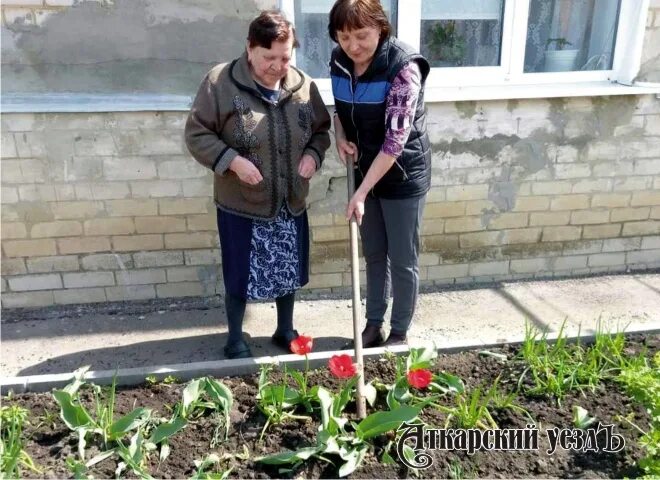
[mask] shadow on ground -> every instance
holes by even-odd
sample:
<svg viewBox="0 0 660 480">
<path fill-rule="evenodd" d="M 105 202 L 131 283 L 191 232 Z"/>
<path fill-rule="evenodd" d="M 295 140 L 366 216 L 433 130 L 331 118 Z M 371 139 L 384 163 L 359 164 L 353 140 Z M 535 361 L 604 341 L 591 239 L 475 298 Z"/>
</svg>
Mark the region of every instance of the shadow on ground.
<svg viewBox="0 0 660 480">
<path fill-rule="evenodd" d="M 226 332 L 192 337 L 135 343 L 130 345 L 104 348 L 82 351 L 55 357 L 27 367 L 19 371 L 17 376 L 23 376 L 72 372 L 83 365 L 90 365 L 91 370 L 109 370 L 186 363 L 222 360 L 224 357 L 222 348 L 226 341 Z M 255 357 L 279 355 L 289 353 L 271 343 L 271 338 L 266 336 L 252 337 L 245 333 L 245 338 L 250 346 Z M 314 351 L 317 352 L 341 349 L 348 340 L 343 337 L 316 337 L 314 341 Z"/>
</svg>

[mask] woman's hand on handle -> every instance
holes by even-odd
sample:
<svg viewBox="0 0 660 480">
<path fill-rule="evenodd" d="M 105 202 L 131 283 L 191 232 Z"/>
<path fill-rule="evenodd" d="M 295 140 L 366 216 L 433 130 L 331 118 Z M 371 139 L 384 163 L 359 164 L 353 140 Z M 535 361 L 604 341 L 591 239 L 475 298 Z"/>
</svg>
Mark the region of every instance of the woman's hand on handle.
<svg viewBox="0 0 660 480">
<path fill-rule="evenodd" d="M 233 171 L 239 178 L 243 182 L 252 185 L 256 185 L 262 181 L 263 177 L 257 167 L 250 161 L 242 156 L 238 155 L 232 161 L 229 166 L 229 170 Z"/>
<path fill-rule="evenodd" d="M 354 163 L 357 161 L 358 152 L 357 147 L 353 142 L 348 141 L 344 139 L 336 139 L 337 150 L 340 160 L 345 166 L 347 162 L 347 158 L 351 158 Z"/>
<path fill-rule="evenodd" d="M 354 214 L 358 225 L 361 225 L 362 219 L 364 215 L 364 204 L 366 196 L 366 193 L 363 193 L 362 189 L 358 189 L 354 194 L 347 206 L 346 213 L 346 217 L 349 222 L 351 218 Z"/>
</svg>

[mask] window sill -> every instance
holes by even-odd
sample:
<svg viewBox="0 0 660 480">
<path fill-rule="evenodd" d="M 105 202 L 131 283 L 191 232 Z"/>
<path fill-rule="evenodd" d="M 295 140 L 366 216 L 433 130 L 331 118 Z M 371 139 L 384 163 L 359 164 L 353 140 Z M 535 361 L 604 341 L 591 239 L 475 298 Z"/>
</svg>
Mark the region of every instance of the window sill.
<svg viewBox="0 0 660 480">
<path fill-rule="evenodd" d="M 0 113 L 75 113 L 129 112 L 154 111 L 189 111 L 193 97 L 184 95 L 124 94 L 89 94 L 67 93 L 33 94 L 18 94 L 8 93 L 1 96 Z M 426 86 L 425 101 L 429 103 L 460 101 L 547 98 L 623 95 L 633 95 L 660 94 L 660 85 L 628 86 L 607 82 L 583 82 L 577 83 L 527 85 L 452 87 Z M 327 106 L 335 105 L 328 79 L 318 80 L 319 89 Z"/>
</svg>

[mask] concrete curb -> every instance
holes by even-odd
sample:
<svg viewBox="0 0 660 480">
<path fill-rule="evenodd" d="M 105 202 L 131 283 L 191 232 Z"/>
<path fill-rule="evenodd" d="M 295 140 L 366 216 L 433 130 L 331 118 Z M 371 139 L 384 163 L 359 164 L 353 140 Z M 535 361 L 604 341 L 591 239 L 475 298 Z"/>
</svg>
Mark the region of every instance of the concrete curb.
<svg viewBox="0 0 660 480">
<path fill-rule="evenodd" d="M 305 358 L 298 355 L 288 354 L 286 355 L 268 356 L 243 359 L 200 362 L 108 370 L 88 371 L 85 375 L 85 379 L 99 385 L 112 384 L 113 377 L 117 377 L 117 385 L 136 385 L 144 383 L 146 377 L 153 374 L 159 381 L 171 374 L 183 381 L 198 377 L 210 375 L 215 377 L 236 376 L 251 374 L 258 372 L 261 366 L 270 364 L 300 369 L 304 368 Z M 65 373 L 0 378 L 0 393 L 5 396 L 10 390 L 14 393 L 43 392 L 56 388 L 62 388 L 73 380 L 73 372 Z M 439 353 L 455 353 L 468 350 L 493 348 L 521 344 L 524 340 L 524 335 L 516 335 L 503 342 L 475 344 L 473 341 L 455 342 L 437 348 Z M 317 368 L 326 364 L 331 356 L 343 354 L 353 355 L 353 350 L 338 350 L 334 351 L 313 352 L 308 355 L 310 368 Z M 377 358 L 388 352 L 398 355 L 406 354 L 410 349 L 407 345 L 363 349 L 364 360 Z M 589 343 L 595 339 L 595 334 L 566 337 L 568 341 L 575 341 L 579 338 L 581 342 Z M 660 333 L 660 328 L 625 330 L 625 334 L 645 333 L 650 334 Z M 553 332 L 545 338 L 551 342 L 557 339 L 557 332 Z"/>
</svg>

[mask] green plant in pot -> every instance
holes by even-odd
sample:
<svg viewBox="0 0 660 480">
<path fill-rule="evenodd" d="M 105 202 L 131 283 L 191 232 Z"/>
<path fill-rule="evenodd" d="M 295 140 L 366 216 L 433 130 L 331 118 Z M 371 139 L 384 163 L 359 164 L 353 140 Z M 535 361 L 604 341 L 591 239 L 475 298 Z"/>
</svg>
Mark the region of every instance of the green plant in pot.
<svg viewBox="0 0 660 480">
<path fill-rule="evenodd" d="M 466 48 L 465 38 L 456 31 L 456 21 L 451 20 L 449 21 L 436 23 L 429 29 L 430 39 L 429 44 L 432 61 L 438 62 L 443 66 L 459 66 L 463 64 Z"/>
<path fill-rule="evenodd" d="M 565 47 L 574 46 L 569 40 L 563 37 L 559 37 L 555 38 L 550 38 L 546 41 L 545 62 L 545 66 L 544 71 L 549 72 L 557 72 L 570 71 L 574 70 L 575 63 L 579 52 L 579 49 L 569 49 Z"/>
</svg>

